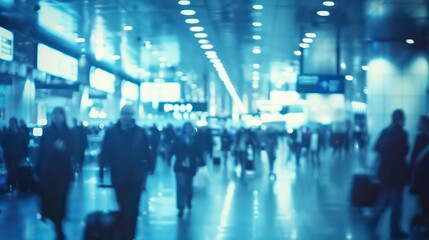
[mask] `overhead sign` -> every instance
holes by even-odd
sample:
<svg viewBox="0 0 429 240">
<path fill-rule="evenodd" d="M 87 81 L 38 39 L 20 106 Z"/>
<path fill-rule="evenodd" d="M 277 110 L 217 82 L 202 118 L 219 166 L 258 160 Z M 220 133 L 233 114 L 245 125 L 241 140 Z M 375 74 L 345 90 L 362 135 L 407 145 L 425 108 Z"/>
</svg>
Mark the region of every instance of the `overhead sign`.
<svg viewBox="0 0 429 240">
<path fill-rule="evenodd" d="M 180 83 L 174 82 L 143 82 L 140 87 L 140 97 L 142 102 L 151 102 L 155 101 L 160 102 L 175 102 L 180 101 L 181 95 L 181 90 Z"/>
<path fill-rule="evenodd" d="M 115 91 L 115 80 L 116 78 L 114 74 L 110 73 L 99 68 L 93 67 L 91 67 L 90 72 L 90 87 L 99 90 L 109 93 L 113 94 Z"/>
<path fill-rule="evenodd" d="M 43 44 L 38 44 L 37 59 L 37 67 L 40 71 L 45 72 L 54 76 L 73 81 L 77 81 L 78 75 L 78 59 L 74 58 L 59 51 L 49 47 Z"/>
<path fill-rule="evenodd" d="M 121 90 L 122 97 L 126 98 L 130 100 L 136 101 L 138 100 L 139 86 L 136 84 L 129 81 L 124 81 L 126 80 L 122 81 Z"/>
<path fill-rule="evenodd" d="M 183 112 L 181 113 L 190 112 L 207 112 L 208 108 L 207 106 L 207 102 L 160 102 L 158 108 L 160 112 Z"/>
<path fill-rule="evenodd" d="M 7 61 L 11 61 L 13 60 L 13 56 L 14 36 L 12 32 L 4 28 L 0 27 L 0 59 L 6 60 Z"/>
<path fill-rule="evenodd" d="M 299 75 L 297 82 L 297 93 L 310 93 L 331 94 L 343 94 L 345 91 L 345 77 L 341 75 Z"/>
</svg>

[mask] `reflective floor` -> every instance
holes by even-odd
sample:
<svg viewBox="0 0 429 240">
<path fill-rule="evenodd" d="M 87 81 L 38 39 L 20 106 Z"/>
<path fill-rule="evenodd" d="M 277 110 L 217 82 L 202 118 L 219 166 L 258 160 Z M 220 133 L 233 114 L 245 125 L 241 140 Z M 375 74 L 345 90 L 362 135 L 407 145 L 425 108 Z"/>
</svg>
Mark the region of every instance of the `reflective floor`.
<svg viewBox="0 0 429 240">
<path fill-rule="evenodd" d="M 354 153 L 334 157 L 329 149 L 322 154 L 321 168 L 315 168 L 304 157 L 300 168 L 296 168 L 294 159 L 289 160 L 287 145 L 283 141 L 280 145 L 276 166 L 277 180 L 268 177 L 266 154 L 262 151 L 261 158 L 256 160 L 256 172 L 245 172 L 245 177 L 241 178 L 240 168 L 236 168 L 231 156 L 226 166 L 214 167 L 209 165 L 210 182 L 203 178 L 195 179 L 195 194 L 192 211 L 186 212 L 182 219 L 178 219 L 175 201 L 175 185 L 173 172 L 167 168 L 161 159 L 158 162 L 156 173 L 148 179 L 147 191 L 143 195 L 141 203 L 141 213 L 139 218 L 137 239 L 182 239 L 186 240 L 225 239 L 261 239 L 265 240 L 288 239 L 368 239 L 367 211 L 352 209 L 349 205 L 349 189 L 352 176 L 359 168 L 361 160 L 365 160 L 364 154 Z M 54 239 L 52 224 L 41 222 L 38 218 L 38 202 L 36 196 L 21 194 L 0 197 L 0 239 L 26 240 L 39 239 Z M 97 166 L 88 163 L 83 174 L 74 182 L 69 199 L 69 211 L 65 226 L 67 239 L 82 239 L 83 222 L 87 214 L 96 210 L 113 210 L 117 208 L 112 189 L 98 187 Z M 409 221 L 415 210 L 414 200 L 407 194 L 404 206 L 404 228 L 408 229 Z M 380 227 L 381 239 L 388 239 L 387 221 L 385 218 Z"/>
</svg>

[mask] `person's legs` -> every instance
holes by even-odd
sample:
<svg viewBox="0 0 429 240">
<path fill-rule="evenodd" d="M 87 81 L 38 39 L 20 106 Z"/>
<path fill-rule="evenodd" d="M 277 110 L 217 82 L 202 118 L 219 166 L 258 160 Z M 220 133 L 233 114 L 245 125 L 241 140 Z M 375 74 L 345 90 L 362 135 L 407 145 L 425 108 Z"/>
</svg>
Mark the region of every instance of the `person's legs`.
<svg viewBox="0 0 429 240">
<path fill-rule="evenodd" d="M 402 216 L 402 212 L 403 192 L 403 187 L 392 187 L 391 190 L 391 203 L 392 209 L 390 222 L 391 232 L 393 235 L 402 234 L 403 232 L 401 225 Z"/>
<path fill-rule="evenodd" d="M 371 235 L 376 235 L 378 224 L 383 214 L 388 206 L 390 202 L 390 190 L 388 186 L 382 185 L 380 189 L 379 197 L 378 197 L 376 205 L 373 210 L 372 219 L 371 217 L 370 225 Z"/>
<path fill-rule="evenodd" d="M 139 210 L 139 206 L 141 193 L 140 184 L 133 184 L 133 186 L 129 185 L 115 188 L 116 197 L 117 199 L 121 214 L 120 215 L 121 219 L 120 223 L 121 237 L 122 240 L 132 240 L 135 235 L 137 225 L 137 221 Z"/>
<path fill-rule="evenodd" d="M 193 189 L 193 176 L 189 174 L 186 174 L 185 177 L 185 184 L 186 200 L 187 206 L 190 210 L 192 207 Z"/>
<path fill-rule="evenodd" d="M 185 205 L 186 200 L 185 185 L 185 174 L 181 172 L 177 172 L 175 173 L 176 177 L 176 200 L 177 208 L 179 211 L 179 215 L 183 212 Z"/>
</svg>

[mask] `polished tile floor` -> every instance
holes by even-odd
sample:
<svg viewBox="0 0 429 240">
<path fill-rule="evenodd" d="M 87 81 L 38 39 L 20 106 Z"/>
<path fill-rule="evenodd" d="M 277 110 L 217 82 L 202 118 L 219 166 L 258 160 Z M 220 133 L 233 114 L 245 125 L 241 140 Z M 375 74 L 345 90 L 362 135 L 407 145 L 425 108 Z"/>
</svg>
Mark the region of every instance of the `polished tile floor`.
<svg viewBox="0 0 429 240">
<path fill-rule="evenodd" d="M 195 181 L 195 194 L 192 211 L 186 213 L 182 219 L 178 219 L 175 201 L 175 185 L 173 172 L 164 165 L 162 160 L 158 161 L 156 173 L 148 179 L 147 191 L 143 194 L 138 225 L 137 239 L 190 240 L 209 240 L 214 239 L 237 240 L 316 239 L 338 240 L 343 239 L 368 239 L 367 214 L 365 210 L 352 209 L 349 205 L 349 193 L 351 178 L 365 159 L 364 154 L 356 153 L 333 157 L 330 150 L 322 154 L 322 164 L 320 168 L 315 168 L 303 158 L 301 168 L 296 168 L 294 161 L 288 161 L 288 151 L 286 145 L 282 140 L 278 153 L 276 164 L 277 179 L 268 178 L 266 154 L 261 153 L 261 158 L 256 159 L 256 172 L 245 172 L 245 178 L 241 177 L 240 169 L 235 167 L 233 159 L 229 159 L 228 163 L 219 167 L 208 166 L 209 182 L 203 176 Z M 84 170 L 84 174 L 78 177 L 74 183 L 70 194 L 68 217 L 65 224 L 66 239 L 77 240 L 82 239 L 85 215 L 96 210 L 112 210 L 117 209 L 112 189 L 98 187 L 97 168 L 94 164 L 88 164 Z M 6 195 L 0 196 L 0 239 L 23 240 L 54 239 L 51 223 L 43 223 L 38 218 L 38 199 L 32 195 L 18 194 L 13 196 Z M 408 224 L 415 208 L 413 199 L 407 195 L 404 205 L 404 228 L 408 229 Z M 387 239 L 387 223 L 386 218 L 380 226 L 381 239 Z"/>
</svg>

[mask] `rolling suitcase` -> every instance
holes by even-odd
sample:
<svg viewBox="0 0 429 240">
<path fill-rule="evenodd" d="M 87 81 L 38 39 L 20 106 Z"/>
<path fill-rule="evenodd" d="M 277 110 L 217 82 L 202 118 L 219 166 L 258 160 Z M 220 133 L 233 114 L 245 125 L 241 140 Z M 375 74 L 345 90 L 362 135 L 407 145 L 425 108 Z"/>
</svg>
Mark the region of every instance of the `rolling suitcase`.
<svg viewBox="0 0 429 240">
<path fill-rule="evenodd" d="M 351 202 L 352 206 L 361 208 L 362 207 L 372 207 L 376 204 L 378 197 L 380 189 L 380 184 L 372 175 L 366 174 L 355 174 L 353 178 L 351 190 Z"/>
<path fill-rule="evenodd" d="M 84 233 L 84 240 L 120 240 L 119 217 L 120 212 L 116 211 L 107 212 L 101 211 L 96 211 L 89 214 L 86 219 Z"/>
</svg>

